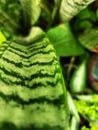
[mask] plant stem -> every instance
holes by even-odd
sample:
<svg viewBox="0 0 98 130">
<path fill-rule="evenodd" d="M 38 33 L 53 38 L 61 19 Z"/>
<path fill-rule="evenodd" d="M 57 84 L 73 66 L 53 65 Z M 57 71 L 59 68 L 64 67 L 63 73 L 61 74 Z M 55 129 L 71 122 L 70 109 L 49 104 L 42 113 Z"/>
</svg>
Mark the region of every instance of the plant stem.
<svg viewBox="0 0 98 130">
<path fill-rule="evenodd" d="M 73 66 L 75 59 L 74 55 L 73 57 L 71 57 L 70 63 L 67 70 L 68 78 L 68 82 L 70 77 L 71 71 L 72 69 L 74 65 Z"/>
</svg>

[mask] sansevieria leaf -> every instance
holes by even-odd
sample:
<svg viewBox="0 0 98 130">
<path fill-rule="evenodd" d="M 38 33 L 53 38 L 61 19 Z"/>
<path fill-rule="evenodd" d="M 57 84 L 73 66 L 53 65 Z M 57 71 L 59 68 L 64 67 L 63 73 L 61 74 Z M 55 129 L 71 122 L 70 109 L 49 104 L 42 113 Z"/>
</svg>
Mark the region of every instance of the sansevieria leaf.
<svg viewBox="0 0 98 130">
<path fill-rule="evenodd" d="M 2 47 L 1 45 L 0 52 L 0 130 L 55 130 L 67 130 L 68 121 L 67 123 L 68 118 L 67 114 L 66 91 L 61 71 L 58 59 L 57 58 L 54 49 L 52 45 L 48 39 L 45 34 L 41 29 L 37 27 L 33 27 L 33 28 L 28 36 L 24 38 L 24 37 L 18 39 L 10 42 L 5 42 Z"/>
<path fill-rule="evenodd" d="M 88 6 L 88 5 L 94 1 L 96 0 L 62 0 L 61 2 L 60 11 L 60 15 L 61 19 L 63 22 L 68 21 L 70 20 L 82 10 Z"/>
<path fill-rule="evenodd" d="M 0 46 L 2 46 L 2 43 L 7 41 L 5 37 L 1 31 L 0 32 Z"/>
</svg>

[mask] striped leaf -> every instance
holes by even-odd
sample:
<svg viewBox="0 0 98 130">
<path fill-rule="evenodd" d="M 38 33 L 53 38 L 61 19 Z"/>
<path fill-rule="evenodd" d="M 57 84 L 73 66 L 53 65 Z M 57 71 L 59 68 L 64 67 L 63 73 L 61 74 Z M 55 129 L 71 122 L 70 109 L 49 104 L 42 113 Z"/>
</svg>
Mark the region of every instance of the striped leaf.
<svg viewBox="0 0 98 130">
<path fill-rule="evenodd" d="M 2 43 L 6 41 L 7 41 L 5 37 L 1 31 L 0 32 L 0 46 L 2 46 Z"/>
<path fill-rule="evenodd" d="M 82 10 L 88 6 L 88 5 L 94 1 L 96 0 L 62 0 L 61 2 L 60 13 L 61 19 L 63 22 L 68 21 L 69 21 Z"/>
<path fill-rule="evenodd" d="M 5 42 L 3 45 L 0 49 L 0 130 L 9 130 L 7 129 L 14 130 L 67 130 L 67 120 L 68 118 L 67 113 L 66 96 L 66 92 L 64 83 L 59 63 L 56 56 L 54 49 L 52 45 L 48 39 L 45 34 L 41 29 L 37 27 L 33 27 L 31 31 L 29 36 L 25 38 L 21 38 L 17 40 L 10 42 Z"/>
</svg>

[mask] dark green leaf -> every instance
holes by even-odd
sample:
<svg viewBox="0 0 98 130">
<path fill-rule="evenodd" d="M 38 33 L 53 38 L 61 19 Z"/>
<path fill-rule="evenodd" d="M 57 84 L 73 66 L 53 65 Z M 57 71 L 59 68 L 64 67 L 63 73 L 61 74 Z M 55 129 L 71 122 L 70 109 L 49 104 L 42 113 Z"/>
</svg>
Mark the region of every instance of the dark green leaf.
<svg viewBox="0 0 98 130">
<path fill-rule="evenodd" d="M 92 51 L 98 52 L 98 50 L 96 48 L 98 45 L 98 29 L 91 29 L 84 32 L 84 33 L 79 36 L 79 40 L 82 45 L 86 48 Z"/>
</svg>

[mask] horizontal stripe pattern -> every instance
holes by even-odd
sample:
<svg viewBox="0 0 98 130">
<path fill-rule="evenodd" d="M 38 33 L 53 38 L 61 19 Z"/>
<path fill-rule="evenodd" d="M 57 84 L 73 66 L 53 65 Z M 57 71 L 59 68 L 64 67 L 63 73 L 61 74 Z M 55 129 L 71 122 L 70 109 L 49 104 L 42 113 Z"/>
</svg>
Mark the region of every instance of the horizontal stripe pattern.
<svg viewBox="0 0 98 130">
<path fill-rule="evenodd" d="M 36 128 L 33 130 L 48 130 L 48 128 L 50 128 L 56 130 L 66 130 L 67 125 L 66 124 L 67 116 L 66 112 L 67 108 L 66 109 L 65 91 L 64 84 L 61 72 L 59 63 L 55 54 L 54 48 L 53 47 L 50 43 L 47 37 L 42 35 L 39 40 L 28 42 L 30 43 L 28 45 L 26 42 L 20 41 L 14 41 L 9 44 L 8 43 L 4 43 L 0 51 L 2 54 L 0 52 L 0 106 L 1 110 L 0 115 L 0 126 L 3 127 L 5 123 L 9 124 L 14 127 L 21 130 Z"/>
</svg>

